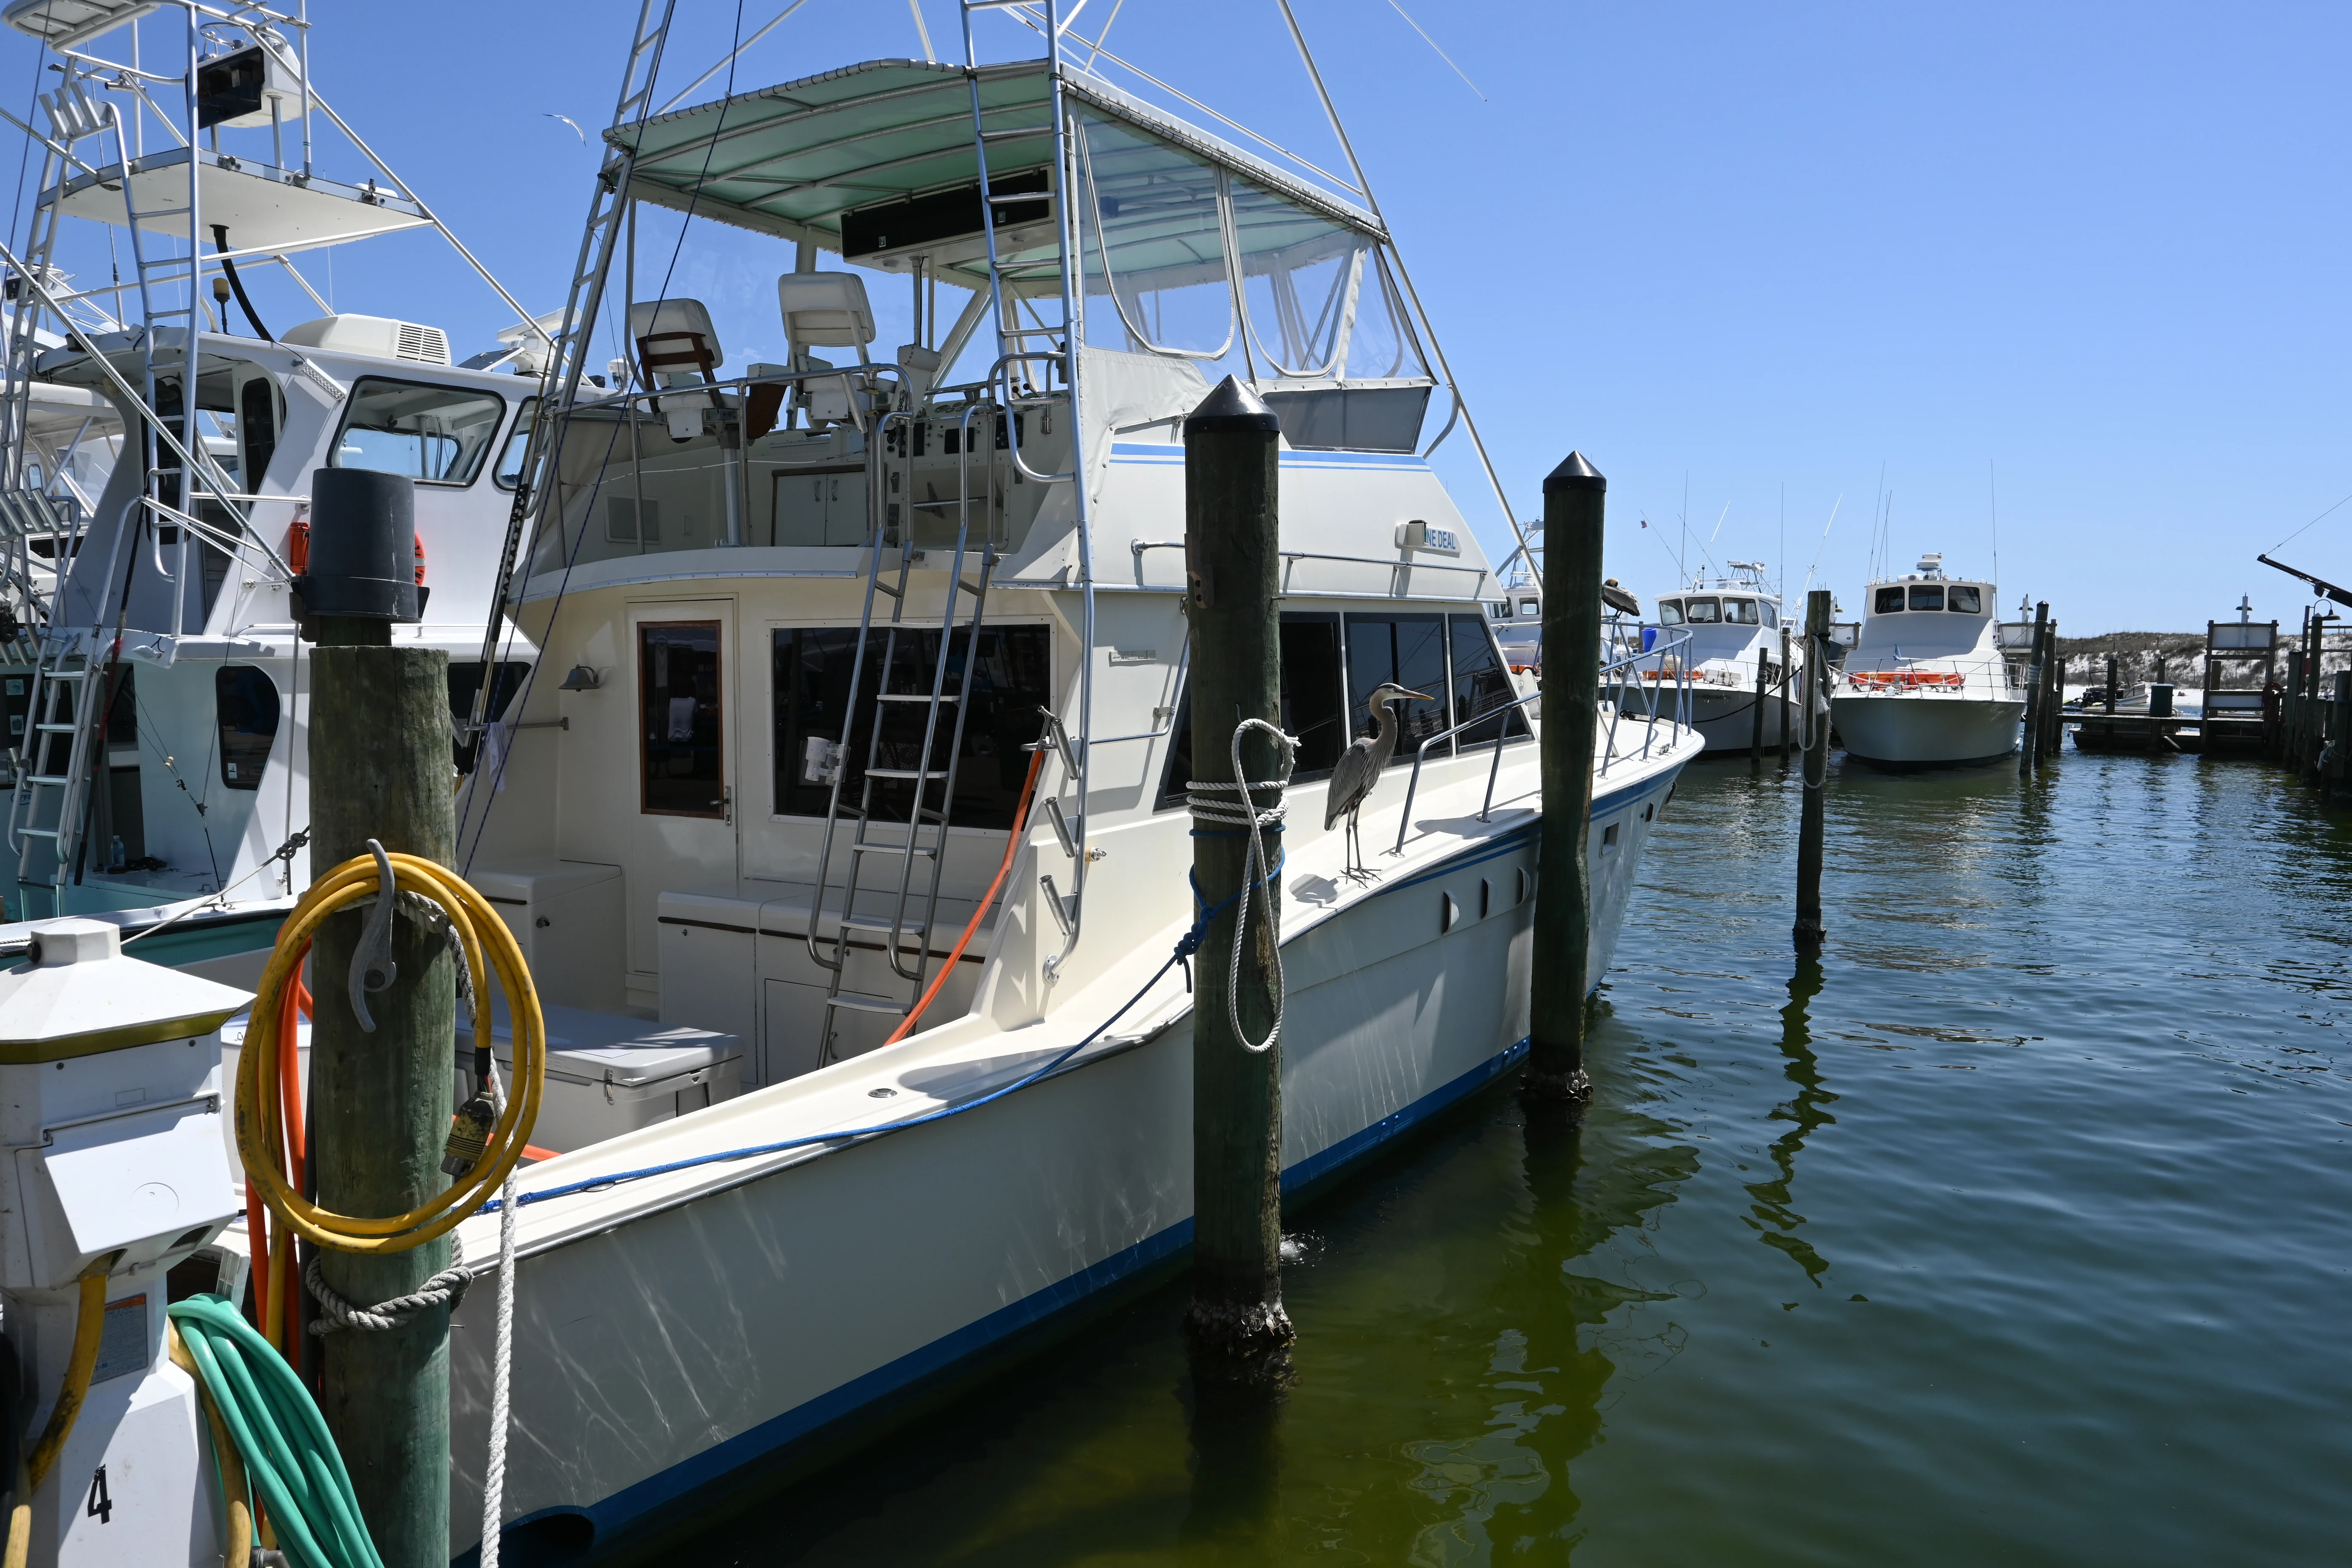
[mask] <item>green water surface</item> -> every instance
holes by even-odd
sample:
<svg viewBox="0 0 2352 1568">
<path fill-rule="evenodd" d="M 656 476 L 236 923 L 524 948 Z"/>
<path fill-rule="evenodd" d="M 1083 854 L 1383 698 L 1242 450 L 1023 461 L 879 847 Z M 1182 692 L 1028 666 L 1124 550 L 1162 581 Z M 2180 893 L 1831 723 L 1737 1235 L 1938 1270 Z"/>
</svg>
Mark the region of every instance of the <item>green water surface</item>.
<svg viewBox="0 0 2352 1568">
<path fill-rule="evenodd" d="M 2352 1333 L 2347 1326 L 2352 1083 L 2340 1059 L 2352 820 L 2260 764 L 2072 754 L 2029 786 L 2007 766 L 1901 779 L 1839 768 L 1828 799 L 1827 950 L 1817 966 L 1790 955 L 1797 791 L 1778 770 L 1712 763 L 1689 771 L 1649 850 L 1591 1063 L 1598 1095 L 1580 1128 L 1525 1111 L 1508 1088 L 1489 1091 L 1286 1219 L 1310 1254 L 1285 1280 L 1299 1337 L 1297 1387 L 1272 1411 L 1196 1402 L 1181 1357 L 1182 1279 L 1138 1297 L 893 1435 L 667 1555 L 703 1564 L 2293 1564 L 2352 1562 Z"/>
</svg>

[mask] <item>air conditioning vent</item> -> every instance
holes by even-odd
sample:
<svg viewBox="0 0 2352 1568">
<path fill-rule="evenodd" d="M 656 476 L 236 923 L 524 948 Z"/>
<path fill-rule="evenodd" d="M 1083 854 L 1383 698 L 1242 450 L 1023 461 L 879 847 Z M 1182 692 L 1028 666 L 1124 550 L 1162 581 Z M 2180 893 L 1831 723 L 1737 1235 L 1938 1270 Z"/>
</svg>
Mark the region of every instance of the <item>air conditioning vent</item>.
<svg viewBox="0 0 2352 1568">
<path fill-rule="evenodd" d="M 444 366 L 451 363 L 446 334 L 441 330 L 419 324 L 356 314 L 342 314 L 297 325 L 281 332 L 280 341 L 290 345 Z"/>
<path fill-rule="evenodd" d="M 437 329 L 403 321 L 399 326 L 396 357 L 406 360 L 445 365 L 451 362 L 445 332 Z"/>
</svg>

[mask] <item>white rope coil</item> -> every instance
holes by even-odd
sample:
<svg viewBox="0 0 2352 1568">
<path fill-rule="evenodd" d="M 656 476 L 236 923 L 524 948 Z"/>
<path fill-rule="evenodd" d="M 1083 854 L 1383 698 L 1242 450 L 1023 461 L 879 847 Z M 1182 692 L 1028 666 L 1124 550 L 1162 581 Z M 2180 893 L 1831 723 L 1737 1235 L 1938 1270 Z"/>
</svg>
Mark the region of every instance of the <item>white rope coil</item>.
<svg viewBox="0 0 2352 1568">
<path fill-rule="evenodd" d="M 1246 827 L 1248 837 L 1229 965 L 1227 1005 L 1229 1023 L 1235 1038 L 1252 1054 L 1263 1054 L 1277 1043 L 1283 1021 L 1285 987 L 1276 923 L 1276 892 L 1262 836 L 1265 827 L 1281 828 L 1286 816 L 1286 797 L 1262 805 L 1255 799 L 1255 791 L 1286 790 L 1295 765 L 1298 741 L 1273 723 L 1252 717 L 1242 721 L 1231 736 L 1230 753 L 1234 782 L 1203 781 L 1188 784 L 1188 806 L 1196 823 Z M 1273 1025 L 1264 1041 L 1252 1042 L 1238 1017 L 1240 968 L 1253 893 L 1260 905 L 1262 921 L 1272 940 L 1275 1002 Z M 1265 731 L 1283 751 L 1280 776 L 1270 781 L 1244 781 L 1241 748 L 1244 736 L 1253 729 Z"/>
</svg>

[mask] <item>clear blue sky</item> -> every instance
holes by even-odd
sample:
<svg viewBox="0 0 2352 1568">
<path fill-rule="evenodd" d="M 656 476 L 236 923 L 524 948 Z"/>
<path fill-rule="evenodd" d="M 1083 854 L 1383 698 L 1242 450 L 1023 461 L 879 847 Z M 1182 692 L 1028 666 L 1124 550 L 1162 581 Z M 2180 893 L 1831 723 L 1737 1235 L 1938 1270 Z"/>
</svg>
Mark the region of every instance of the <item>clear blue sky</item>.
<svg viewBox="0 0 2352 1568">
<path fill-rule="evenodd" d="M 1784 562 L 1792 593 L 1813 560 L 1850 608 L 1867 573 L 1883 468 L 1896 565 L 1939 548 L 1955 571 L 1990 572 L 1997 481 L 2001 603 L 2046 596 L 2071 631 L 2192 628 L 2252 592 L 2258 610 L 2292 620 L 2306 595 L 2252 558 L 2351 492 L 2345 290 L 2349 14 L 2340 7 L 1993 5 L 1937 10 L 1859 5 L 1405 5 L 1486 96 L 1476 96 L 1386 0 L 1296 0 L 1405 254 L 1523 514 L 1538 510 L 1540 476 L 1574 447 L 1610 476 L 1611 569 L 1647 597 L 1672 583 L 1688 492 L 1689 552 Z M 533 310 L 560 305 L 595 159 L 551 113 L 597 132 L 609 119 L 633 3 L 314 5 L 317 82 Z M 1338 155 L 1271 0 L 1124 0 L 1109 47 L 1319 162 Z M 441 324 L 462 355 L 512 317 L 430 241 L 404 239 L 341 251 L 332 264 L 338 305 Z M 738 68 L 739 89 L 921 48 L 904 0 L 810 0 Z M 680 281 L 751 322 L 782 248 L 723 244 Z M 734 5 L 684 0 L 667 76 L 680 85 L 726 52 Z M 2289 544 L 2286 558 L 2352 582 L 2352 504 Z M 1444 458 L 1490 548 L 1506 537 L 1454 437 Z M 0 47 L 0 84 L 33 75 L 30 44 L 12 33 Z M 941 55 L 956 50 L 958 7 L 923 0 Z M 1009 55 L 1027 36 L 983 16 L 988 54 Z M 267 313 L 299 317 L 283 283 L 264 281 Z M 748 0 L 746 32 L 785 3 Z"/>
</svg>

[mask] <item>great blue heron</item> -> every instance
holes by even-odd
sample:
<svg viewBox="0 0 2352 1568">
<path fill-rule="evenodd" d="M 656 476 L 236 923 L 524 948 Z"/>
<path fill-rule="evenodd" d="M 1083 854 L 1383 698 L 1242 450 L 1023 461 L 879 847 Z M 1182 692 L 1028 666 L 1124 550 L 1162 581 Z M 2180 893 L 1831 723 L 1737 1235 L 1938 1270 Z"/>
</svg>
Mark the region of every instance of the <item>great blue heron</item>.
<svg viewBox="0 0 2352 1568">
<path fill-rule="evenodd" d="M 1344 874 L 1355 879 L 1373 876 L 1362 864 L 1358 817 L 1361 805 L 1371 794 L 1396 749 L 1402 727 L 1392 704 L 1401 700 L 1433 700 L 1429 694 L 1410 690 L 1393 682 L 1383 682 L 1371 692 L 1368 704 L 1376 726 L 1375 734 L 1355 738 L 1339 759 L 1329 781 L 1325 827 L 1328 833 L 1344 816 L 1347 822 L 1348 864 Z"/>
</svg>

